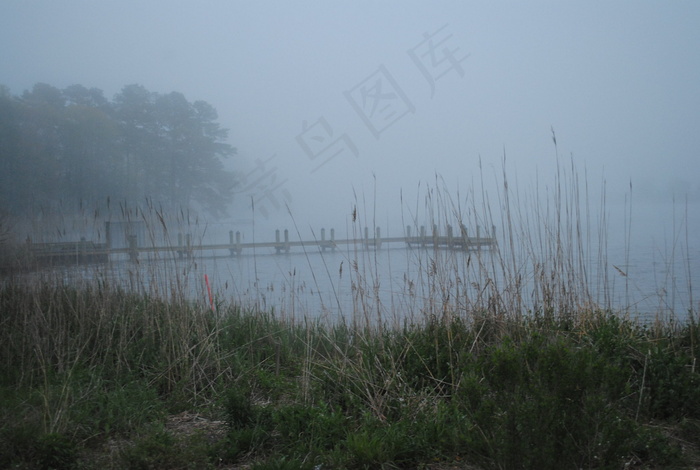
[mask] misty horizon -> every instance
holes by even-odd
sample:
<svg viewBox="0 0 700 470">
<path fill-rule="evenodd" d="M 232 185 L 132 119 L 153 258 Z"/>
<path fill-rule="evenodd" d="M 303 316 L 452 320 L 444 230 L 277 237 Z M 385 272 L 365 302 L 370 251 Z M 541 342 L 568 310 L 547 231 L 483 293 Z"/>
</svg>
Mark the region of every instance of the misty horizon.
<svg viewBox="0 0 700 470">
<path fill-rule="evenodd" d="M 244 224 L 255 218 L 260 226 L 290 226 L 290 215 L 302 225 L 342 225 L 355 207 L 363 207 L 363 217 L 388 220 L 437 185 L 461 200 L 484 185 L 493 197 L 500 189 L 498 180 L 506 170 L 510 183 L 521 191 L 546 190 L 554 185 L 556 168 L 573 166 L 590 187 L 591 204 L 596 204 L 604 187 L 608 204 L 692 202 L 700 201 L 699 160 L 700 60 L 694 52 L 700 45 L 700 7 L 690 3 L 635 2 L 554 4 L 550 2 L 482 4 L 448 2 L 422 3 L 211 2 L 197 7 L 182 3 L 7 2 L 0 9 L 0 51 L 4 57 L 0 80 L 16 96 L 42 82 L 61 89 L 77 84 L 102 90 L 108 101 L 134 83 L 158 94 L 181 93 L 188 101 L 206 101 L 218 111 L 218 125 L 229 131 L 227 141 L 238 153 L 222 161 L 238 177 L 230 219 Z"/>
</svg>

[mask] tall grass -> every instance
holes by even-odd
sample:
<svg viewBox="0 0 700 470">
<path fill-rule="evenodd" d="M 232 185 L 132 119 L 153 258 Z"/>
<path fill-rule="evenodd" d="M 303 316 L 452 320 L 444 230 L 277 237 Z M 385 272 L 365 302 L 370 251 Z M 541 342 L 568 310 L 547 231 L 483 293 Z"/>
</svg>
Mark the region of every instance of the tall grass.
<svg viewBox="0 0 700 470">
<path fill-rule="evenodd" d="M 698 461 L 694 444 L 700 435 L 700 377 L 695 367 L 698 350 L 696 325 L 669 325 L 652 328 L 600 311 L 587 315 L 587 322 L 573 323 L 566 317 L 499 318 L 486 311 L 464 318 L 459 316 L 427 318 L 423 323 L 381 330 L 348 324 L 323 325 L 309 320 L 293 325 L 269 314 L 220 305 L 216 314 L 204 304 L 160 300 L 117 290 L 52 285 L 32 290 L 28 286 L 6 285 L 0 294 L 3 314 L 1 368 L 3 465 L 52 463 L 45 468 L 74 468 L 78 464 L 87 466 L 173 468 L 184 464 L 176 459 L 194 459 L 202 465 L 273 462 L 287 455 L 300 468 L 322 464 L 338 468 L 412 467 L 422 462 L 464 462 L 486 468 L 618 467 L 628 462 L 663 466 Z M 228 431 L 212 441 L 173 435 L 163 428 L 169 416 L 193 409 L 228 423 Z M 122 440 L 108 466 L 86 451 L 110 438 Z M 49 460 L 53 455 L 63 456 L 64 463 Z"/>
</svg>

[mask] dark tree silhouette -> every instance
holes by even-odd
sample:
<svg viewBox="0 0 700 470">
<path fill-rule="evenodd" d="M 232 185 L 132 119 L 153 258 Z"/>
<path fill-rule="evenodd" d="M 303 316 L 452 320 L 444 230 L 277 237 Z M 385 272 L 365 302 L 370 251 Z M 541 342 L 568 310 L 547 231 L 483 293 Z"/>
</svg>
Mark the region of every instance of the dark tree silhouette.
<svg viewBox="0 0 700 470">
<path fill-rule="evenodd" d="M 61 90 L 40 82 L 19 97 L 12 95 L 6 87 L 0 87 L 0 209 L 13 213 L 19 213 L 60 203 L 63 208 L 108 198 L 139 204 L 147 199 L 169 209 L 200 208 L 214 214 L 222 214 L 231 199 L 235 179 L 232 172 L 225 170 L 223 159 L 235 154 L 235 149 L 226 142 L 228 134 L 218 123 L 216 110 L 204 101 L 189 102 L 181 93 L 160 94 L 151 92 L 139 85 L 127 85 L 109 102 L 99 89 L 73 85 Z"/>
</svg>

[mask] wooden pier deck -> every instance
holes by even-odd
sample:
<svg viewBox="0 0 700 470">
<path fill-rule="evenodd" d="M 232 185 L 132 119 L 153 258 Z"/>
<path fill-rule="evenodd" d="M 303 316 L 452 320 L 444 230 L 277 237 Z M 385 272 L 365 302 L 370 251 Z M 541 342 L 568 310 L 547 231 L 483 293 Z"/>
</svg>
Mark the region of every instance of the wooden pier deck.
<svg viewBox="0 0 700 470">
<path fill-rule="evenodd" d="M 452 227 L 448 225 L 444 234 L 440 234 L 436 225 L 429 234 L 423 225 L 416 235 L 412 235 L 410 226 L 406 227 L 405 236 L 382 238 L 378 227 L 370 234 L 369 229 L 365 228 L 363 238 L 352 238 L 336 239 L 332 228 L 327 239 L 325 229 L 321 229 L 321 239 L 306 240 L 290 240 L 288 230 L 275 230 L 275 241 L 263 242 L 241 242 L 241 232 L 229 231 L 229 243 L 211 244 L 193 243 L 191 235 L 179 234 L 177 244 L 166 246 L 139 246 L 135 235 L 127 237 L 127 246 L 119 248 L 111 247 L 109 241 L 101 244 L 83 240 L 76 242 L 50 243 L 28 243 L 29 252 L 33 260 L 42 265 L 48 264 L 54 265 L 101 263 L 109 262 L 111 255 L 127 254 L 132 261 L 138 261 L 140 253 L 170 253 L 173 257 L 184 258 L 192 257 L 196 251 L 225 252 L 229 256 L 239 256 L 245 253 L 259 253 L 268 249 L 276 254 L 288 253 L 294 249 L 302 249 L 317 248 L 321 251 L 334 250 L 348 245 L 362 249 L 379 249 L 388 245 L 398 245 L 410 249 L 443 249 L 469 251 L 496 248 L 495 227 L 483 237 L 480 228 L 477 228 L 475 237 L 468 236 L 466 228 L 461 226 L 458 234 L 454 235 Z"/>
</svg>

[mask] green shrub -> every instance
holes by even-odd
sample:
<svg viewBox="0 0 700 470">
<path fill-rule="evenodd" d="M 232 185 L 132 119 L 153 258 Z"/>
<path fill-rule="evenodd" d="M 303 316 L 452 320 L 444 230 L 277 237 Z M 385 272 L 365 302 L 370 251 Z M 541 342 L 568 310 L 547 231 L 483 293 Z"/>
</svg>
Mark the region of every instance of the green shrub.
<svg viewBox="0 0 700 470">
<path fill-rule="evenodd" d="M 36 459 L 40 468 L 45 469 L 57 470 L 70 469 L 74 468 L 77 456 L 77 447 L 75 442 L 71 439 L 64 435 L 56 433 L 49 433 L 38 438 L 37 455 Z"/>
<path fill-rule="evenodd" d="M 253 424 L 255 416 L 249 391 L 242 387 L 232 387 L 227 392 L 225 404 L 227 418 L 229 426 L 233 429 L 240 429 L 248 427 Z"/>
<path fill-rule="evenodd" d="M 92 384 L 89 393 L 85 393 L 86 398 L 76 403 L 72 408 L 71 419 L 75 424 L 76 429 L 80 429 L 80 434 L 89 437 L 102 434 L 106 435 L 115 434 L 126 436 L 138 429 L 163 418 L 165 413 L 164 404 L 159 398 L 155 390 L 142 380 L 135 380 L 120 384 L 105 382 L 99 382 Z"/>
<path fill-rule="evenodd" d="M 473 457 L 483 462 L 507 468 L 570 468 L 584 466 L 617 466 L 622 457 L 634 455 L 640 445 L 669 449 L 670 444 L 657 436 L 649 436 L 632 418 L 631 403 L 624 398 L 634 393 L 629 387 L 631 371 L 606 361 L 592 351 L 561 338 L 549 339 L 540 335 L 534 335 L 522 342 L 507 340 L 491 348 L 475 362 L 479 373 L 467 376 L 456 398 L 460 407 L 474 423 L 479 433 L 470 433 L 470 438 L 478 451 Z"/>
<path fill-rule="evenodd" d="M 658 346 L 650 350 L 648 358 L 644 385 L 648 398 L 648 411 L 651 418 L 656 419 L 674 419 L 687 418 L 700 419 L 700 374 L 692 370 L 693 359 L 683 352 L 675 350 L 668 344 L 666 347 Z"/>
<path fill-rule="evenodd" d="M 78 454 L 78 447 L 74 440 L 63 434 L 55 433 L 43 434 L 33 427 L 19 425 L 2 429 L 0 433 L 0 444 L 2 448 L 0 452 L 0 468 L 35 468 L 43 470 L 66 470 L 74 468 Z"/>
<path fill-rule="evenodd" d="M 282 447 L 300 455 L 308 453 L 317 454 L 333 449 L 337 444 L 345 439 L 349 421 L 341 412 L 330 410 L 327 405 L 308 406 L 300 404 L 281 406 L 273 412 L 273 416 L 276 433 L 282 442 Z"/>
</svg>

